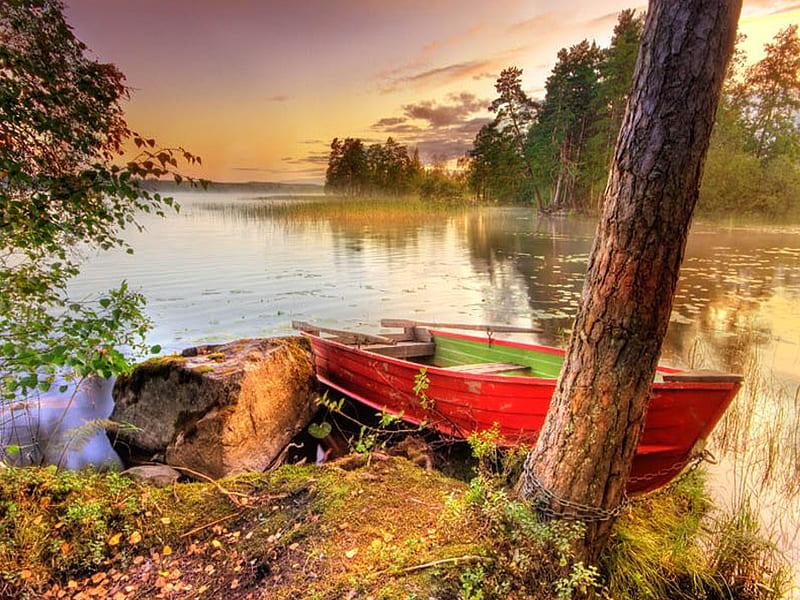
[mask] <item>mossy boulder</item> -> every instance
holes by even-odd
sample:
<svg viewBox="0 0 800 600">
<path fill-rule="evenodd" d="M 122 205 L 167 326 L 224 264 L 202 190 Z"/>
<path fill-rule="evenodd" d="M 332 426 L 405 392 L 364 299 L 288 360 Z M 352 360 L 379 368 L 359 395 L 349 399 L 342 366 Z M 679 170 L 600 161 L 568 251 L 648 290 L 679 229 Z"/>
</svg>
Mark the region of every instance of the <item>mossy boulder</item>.
<svg viewBox="0 0 800 600">
<path fill-rule="evenodd" d="M 297 337 L 244 339 L 221 345 L 189 348 L 180 356 L 159 357 L 138 365 L 130 374 L 119 377 L 114 388 L 115 408 L 111 419 L 134 425 L 137 429 L 126 429 L 116 434 L 116 443 L 126 445 L 141 454 L 163 456 L 168 464 L 193 470 L 214 478 L 250 471 L 262 471 L 276 460 L 292 438 L 307 425 L 316 409 L 317 387 L 310 348 L 304 339 Z"/>
</svg>

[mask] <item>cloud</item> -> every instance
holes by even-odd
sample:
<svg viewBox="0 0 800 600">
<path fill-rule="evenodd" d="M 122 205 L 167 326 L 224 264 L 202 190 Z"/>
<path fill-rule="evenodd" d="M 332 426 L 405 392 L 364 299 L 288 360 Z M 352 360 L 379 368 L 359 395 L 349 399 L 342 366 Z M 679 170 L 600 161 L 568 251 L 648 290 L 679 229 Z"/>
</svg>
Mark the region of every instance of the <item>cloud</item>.
<svg viewBox="0 0 800 600">
<path fill-rule="evenodd" d="M 530 33 L 533 31 L 543 29 L 550 29 L 556 24 L 560 25 L 564 17 L 562 13 L 555 11 L 544 13 L 523 21 L 515 23 L 508 27 L 508 33 L 514 34 L 523 33 Z"/>
<path fill-rule="evenodd" d="M 289 156 L 281 158 L 281 162 L 292 165 L 327 165 L 330 155 L 328 151 L 318 151 L 314 152 L 311 152 L 305 156 L 301 157 L 293 157 Z"/>
<path fill-rule="evenodd" d="M 606 14 L 596 17 L 584 21 L 585 24 L 590 26 L 595 25 L 609 25 L 613 24 L 617 22 L 619 17 L 619 11 L 615 12 L 607 13 Z"/>
<path fill-rule="evenodd" d="M 402 134 L 416 134 L 425 130 L 421 127 L 414 125 L 405 123 L 392 126 L 387 126 L 382 128 L 383 133 Z"/>
<path fill-rule="evenodd" d="M 777 15 L 784 14 L 800 10 L 800 3 L 793 3 L 795 4 L 790 4 L 783 6 L 777 7 L 769 14 L 773 15 Z"/>
<path fill-rule="evenodd" d="M 451 36 L 439 41 L 434 41 L 426 45 L 422 49 L 422 53 L 433 53 L 445 47 L 458 45 L 476 36 L 484 30 L 484 26 L 482 24 L 476 26 L 465 32 Z"/>
<path fill-rule="evenodd" d="M 470 78 L 476 75 L 492 70 L 497 61 L 492 60 L 472 60 L 439 67 L 412 74 L 401 76 L 383 75 L 389 79 L 380 90 L 384 94 L 394 92 L 403 87 L 412 87 L 435 86 L 444 85 Z M 404 69 L 395 69 L 394 73 L 402 73 Z"/>
<path fill-rule="evenodd" d="M 744 8 L 749 10 L 760 9 L 769 11 L 769 14 L 779 14 L 792 11 L 798 8 L 798 5 L 790 0 L 746 0 Z"/>
<path fill-rule="evenodd" d="M 410 104 L 403 106 L 404 113 L 409 119 L 426 120 L 431 127 L 439 128 L 451 126 L 462 122 L 464 118 L 472 114 L 486 109 L 488 101 L 477 98 L 474 94 L 464 92 L 460 94 L 452 94 L 447 98 L 452 102 L 448 104 L 438 104 L 432 101 L 423 101 L 416 104 Z"/>
<path fill-rule="evenodd" d="M 276 95 L 269 97 L 267 100 L 271 102 L 285 102 L 289 100 L 289 96 L 285 95 Z"/>
<path fill-rule="evenodd" d="M 405 123 L 406 119 L 402 117 L 389 117 L 387 118 L 383 118 L 378 121 L 371 126 L 372 129 L 378 129 L 392 127 Z"/>
<path fill-rule="evenodd" d="M 373 124 L 372 129 L 395 137 L 400 142 L 411 148 L 418 148 L 424 161 L 436 157 L 455 158 L 464 155 L 471 147 L 476 134 L 491 119 L 482 115 L 487 114 L 489 101 L 467 92 L 449 94 L 443 102 L 439 102 L 427 100 L 402 106 L 403 117 L 385 117 Z"/>
</svg>

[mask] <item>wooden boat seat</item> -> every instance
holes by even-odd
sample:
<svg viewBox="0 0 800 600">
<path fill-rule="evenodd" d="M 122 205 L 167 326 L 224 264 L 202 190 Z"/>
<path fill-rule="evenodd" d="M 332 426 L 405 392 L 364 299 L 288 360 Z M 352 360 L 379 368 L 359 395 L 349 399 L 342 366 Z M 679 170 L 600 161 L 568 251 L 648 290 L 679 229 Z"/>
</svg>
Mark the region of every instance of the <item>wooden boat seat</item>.
<svg viewBox="0 0 800 600">
<path fill-rule="evenodd" d="M 459 365 L 446 368 L 451 371 L 473 374 L 490 374 L 517 371 L 531 371 L 529 366 L 513 363 L 479 363 L 475 364 Z"/>
<path fill-rule="evenodd" d="M 398 341 L 393 344 L 373 344 L 361 346 L 361 349 L 368 351 L 395 358 L 419 358 L 433 355 L 435 351 L 435 343 L 431 342 L 403 341 Z"/>
</svg>

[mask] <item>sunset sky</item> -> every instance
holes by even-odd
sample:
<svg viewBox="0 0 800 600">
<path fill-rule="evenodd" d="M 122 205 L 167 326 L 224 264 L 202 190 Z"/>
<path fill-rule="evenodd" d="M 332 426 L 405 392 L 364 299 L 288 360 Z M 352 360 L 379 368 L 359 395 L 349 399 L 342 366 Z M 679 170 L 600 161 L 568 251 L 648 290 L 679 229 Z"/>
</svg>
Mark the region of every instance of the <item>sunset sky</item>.
<svg viewBox="0 0 800 600">
<path fill-rule="evenodd" d="M 203 157 L 203 169 L 189 173 L 220 181 L 322 181 L 332 137 L 358 136 L 370 143 L 383 141 L 390 135 L 419 150 L 424 161 L 437 156 L 453 158 L 462 154 L 490 115 L 486 108 L 494 95 L 494 81 L 503 67 L 521 66 L 526 90 L 534 97 L 543 96 L 543 85 L 559 49 L 589 38 L 607 46 L 620 9 L 646 7 L 622 0 L 404 0 L 67 0 L 67 17 L 78 35 L 101 61 L 115 63 L 125 74 L 134 94 L 126 109 L 130 127 L 167 145 L 181 145 Z M 800 4 L 795 0 L 745 0 L 739 31 L 748 35 L 747 49 L 751 59 L 758 59 L 764 44 L 782 27 L 800 22 Z"/>
</svg>

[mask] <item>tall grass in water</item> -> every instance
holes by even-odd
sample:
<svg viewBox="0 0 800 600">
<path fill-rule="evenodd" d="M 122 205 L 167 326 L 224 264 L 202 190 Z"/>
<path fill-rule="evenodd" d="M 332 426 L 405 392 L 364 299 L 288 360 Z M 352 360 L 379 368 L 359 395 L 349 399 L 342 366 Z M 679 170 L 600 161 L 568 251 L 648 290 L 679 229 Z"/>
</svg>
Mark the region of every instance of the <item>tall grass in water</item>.
<svg viewBox="0 0 800 600">
<path fill-rule="evenodd" d="M 788 377 L 779 377 L 765 350 L 767 333 L 748 323 L 738 333 L 725 353 L 726 365 L 705 364 L 703 348 L 693 354 L 696 360 L 692 367 L 720 367 L 741 372 L 744 377 L 742 388 L 712 436 L 710 447 L 720 460 L 709 481 L 709 489 L 719 510 L 714 522 L 715 534 L 708 544 L 716 565 L 720 568 L 738 573 L 743 579 L 752 568 L 775 575 L 775 580 L 766 587 L 778 589 L 781 569 L 779 563 L 784 559 L 790 566 L 786 575 L 795 582 L 788 585 L 784 597 L 800 598 L 800 453 L 800 387 Z M 759 557 L 755 564 L 751 561 L 754 556 Z"/>
<path fill-rule="evenodd" d="M 701 599 L 774 600 L 782 598 L 788 586 L 789 573 L 785 562 L 773 544 L 764 538 L 752 512 L 743 510 L 733 513 L 717 509 L 707 494 L 704 473 L 696 471 L 678 482 L 675 486 L 636 500 L 616 525 L 612 542 L 603 558 L 604 571 L 608 574 L 608 589 L 614 600 L 694 600 Z"/>
<path fill-rule="evenodd" d="M 288 224 L 312 223 L 322 220 L 351 228 L 369 226 L 377 229 L 388 228 L 429 221 L 432 215 L 451 213 L 466 209 L 469 205 L 444 202 L 423 201 L 413 196 L 381 197 L 358 196 L 354 197 L 328 196 L 309 196 L 311 197 L 283 198 L 265 197 L 234 205 L 223 203 L 216 205 L 212 202 L 205 203 L 205 208 L 215 208 L 227 214 L 250 220 L 274 220 Z"/>
</svg>

